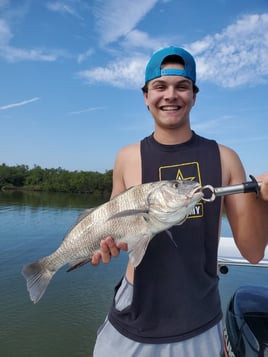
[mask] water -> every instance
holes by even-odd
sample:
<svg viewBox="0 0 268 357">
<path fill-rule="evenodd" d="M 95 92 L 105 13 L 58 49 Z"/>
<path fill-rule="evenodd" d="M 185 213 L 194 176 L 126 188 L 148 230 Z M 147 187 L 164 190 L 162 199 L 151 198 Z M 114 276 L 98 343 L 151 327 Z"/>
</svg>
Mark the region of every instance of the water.
<svg viewBox="0 0 268 357">
<path fill-rule="evenodd" d="M 61 243 L 62 239 L 84 208 L 95 206 L 101 203 L 101 198 L 82 195 L 26 193 L 0 193 L 0 280 L 1 284 L 0 305 L 1 322 L 0 327 L 0 357 L 57 357 L 61 356 L 70 357 L 91 357 L 97 329 L 102 322 L 109 308 L 113 294 L 113 288 L 124 272 L 127 260 L 127 254 L 123 252 L 111 264 L 94 267 L 89 265 L 67 274 L 63 268 L 55 275 L 44 296 L 38 304 L 34 305 L 30 302 L 24 279 L 20 273 L 22 266 L 52 252 Z M 268 285 L 267 278 L 268 270 L 263 268 L 245 268 L 233 267 L 227 276 L 220 275 L 220 288 L 224 310 L 230 297 L 238 285 L 250 283 Z M 229 225 L 224 221 L 222 233 L 225 237 L 231 235 Z"/>
</svg>

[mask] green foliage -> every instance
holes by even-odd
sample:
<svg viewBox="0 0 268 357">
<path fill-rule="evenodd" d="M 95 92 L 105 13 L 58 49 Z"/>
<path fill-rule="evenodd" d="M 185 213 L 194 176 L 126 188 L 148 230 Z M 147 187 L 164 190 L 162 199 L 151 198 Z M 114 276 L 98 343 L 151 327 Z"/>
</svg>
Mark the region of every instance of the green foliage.
<svg viewBox="0 0 268 357">
<path fill-rule="evenodd" d="M 77 171 L 71 172 L 61 168 L 44 169 L 37 165 L 35 165 L 31 170 L 27 165 L 8 166 L 3 163 L 0 167 L 0 189 L 17 189 L 41 191 L 52 192 L 86 193 L 98 193 L 105 196 L 110 195 L 112 187 L 112 169 L 103 173 L 88 171 Z"/>
</svg>

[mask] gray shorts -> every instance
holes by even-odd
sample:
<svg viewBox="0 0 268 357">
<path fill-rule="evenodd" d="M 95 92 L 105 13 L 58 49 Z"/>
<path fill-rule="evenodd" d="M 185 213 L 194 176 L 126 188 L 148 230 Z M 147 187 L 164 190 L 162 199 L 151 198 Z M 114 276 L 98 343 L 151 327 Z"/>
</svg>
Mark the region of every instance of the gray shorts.
<svg viewBox="0 0 268 357">
<path fill-rule="evenodd" d="M 116 357 L 120 356 L 125 357 L 139 356 L 140 357 L 173 357 L 177 356 L 184 357 L 218 357 L 223 356 L 223 337 L 222 324 L 221 322 L 207 331 L 195 337 L 179 342 L 163 344 L 149 344 L 136 342 L 120 334 L 111 324 L 106 317 L 105 323 L 98 329 L 97 338 L 94 350 L 93 357 Z M 117 309 L 121 310 L 129 306 L 132 300 L 133 290 L 133 286 L 124 278 L 122 283 L 116 295 L 115 300 Z"/>
</svg>

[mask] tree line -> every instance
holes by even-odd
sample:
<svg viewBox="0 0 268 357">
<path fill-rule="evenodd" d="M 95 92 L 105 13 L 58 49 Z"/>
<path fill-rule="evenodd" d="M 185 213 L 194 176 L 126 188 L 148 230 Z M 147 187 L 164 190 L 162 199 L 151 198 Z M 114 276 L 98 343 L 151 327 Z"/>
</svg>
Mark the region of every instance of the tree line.
<svg viewBox="0 0 268 357">
<path fill-rule="evenodd" d="M 108 195 L 111 193 L 112 185 L 112 170 L 109 170 L 104 173 L 100 173 L 95 171 L 70 171 L 60 168 L 62 167 L 47 169 L 49 168 L 42 168 L 37 165 L 30 169 L 27 165 L 23 165 L 9 166 L 3 163 L 0 167 L 0 189 L 5 190 L 27 190 L 36 191 L 57 192 L 80 193 L 98 193 L 104 195 Z"/>
</svg>

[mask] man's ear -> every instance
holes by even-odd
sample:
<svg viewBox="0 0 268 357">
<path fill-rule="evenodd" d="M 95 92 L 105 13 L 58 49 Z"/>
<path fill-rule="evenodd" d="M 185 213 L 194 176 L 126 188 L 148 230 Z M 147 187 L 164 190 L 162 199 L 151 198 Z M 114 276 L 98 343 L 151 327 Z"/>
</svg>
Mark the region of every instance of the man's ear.
<svg viewBox="0 0 268 357">
<path fill-rule="evenodd" d="M 144 92 L 143 94 L 145 105 L 146 105 L 148 110 L 151 110 L 149 109 L 148 100 L 148 92 Z"/>
<path fill-rule="evenodd" d="M 197 93 L 193 93 L 193 100 L 192 107 L 195 105 L 197 96 Z"/>
</svg>

